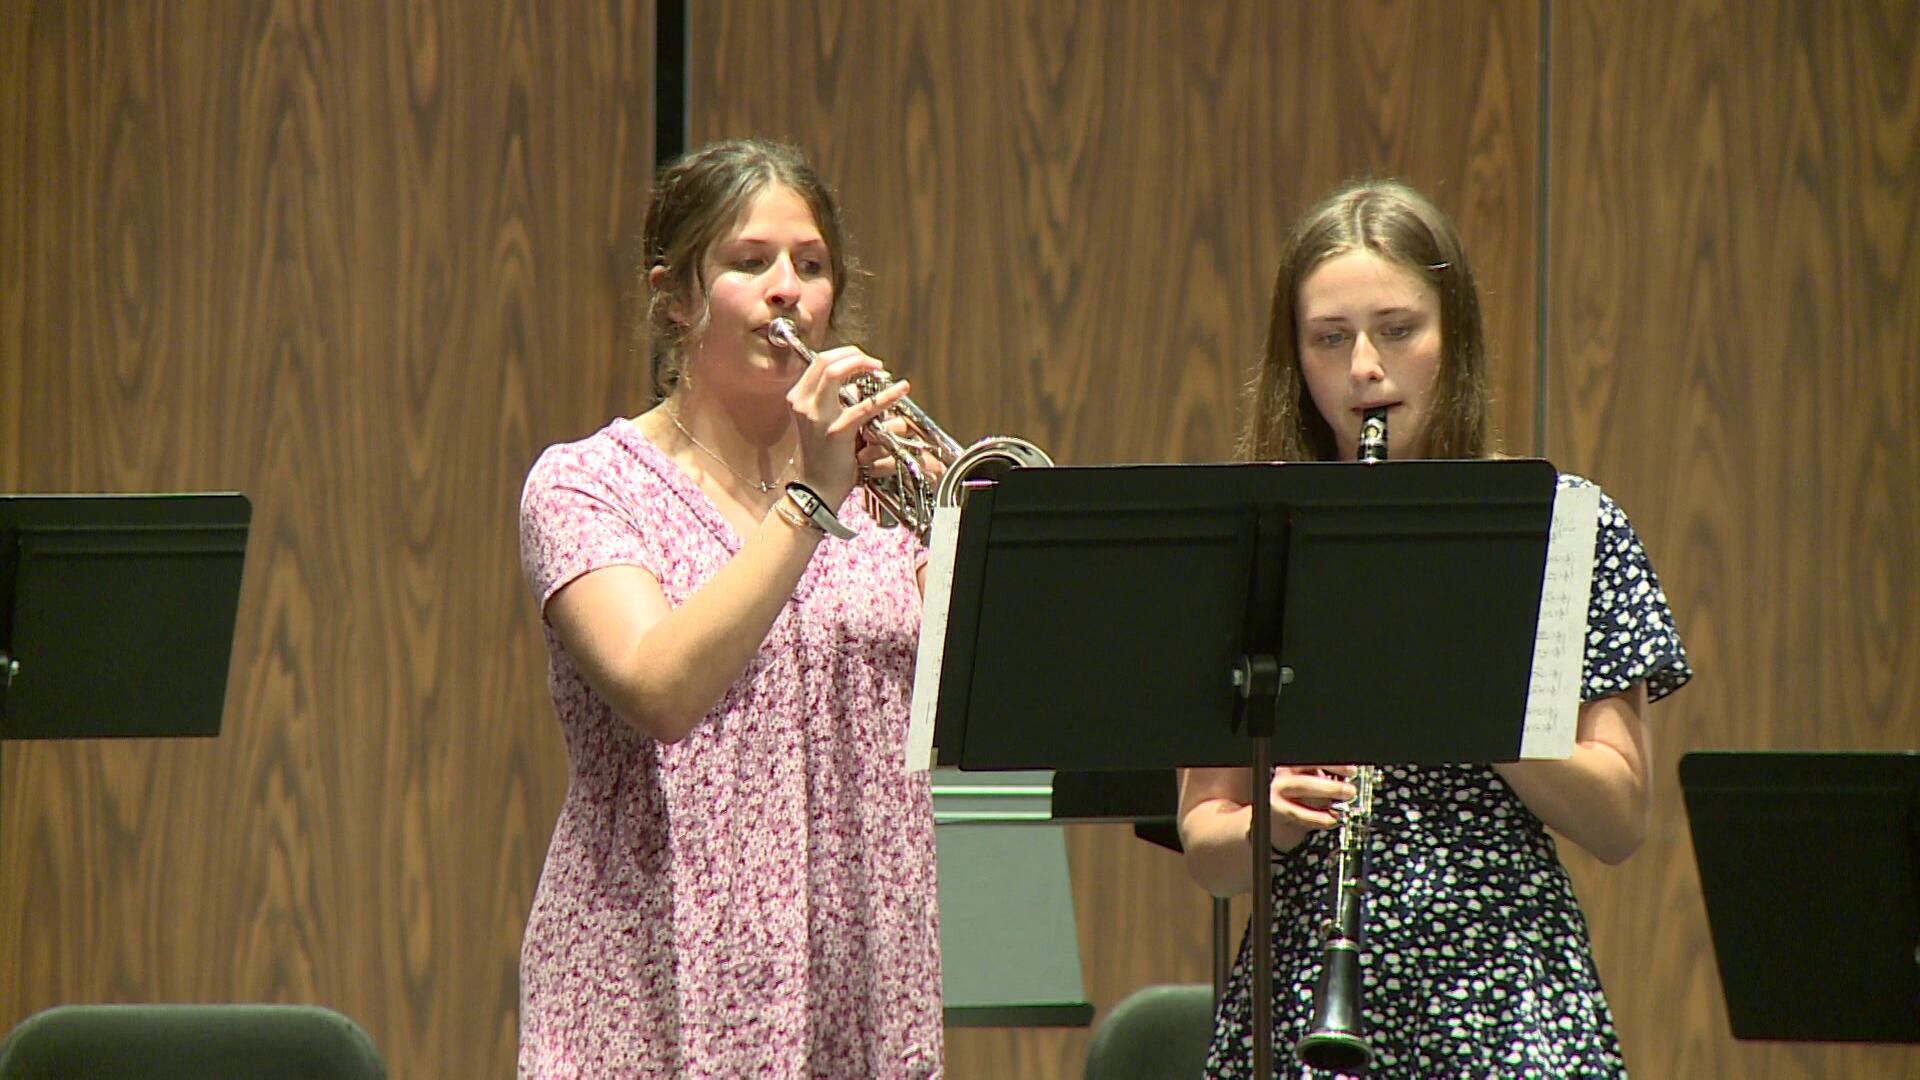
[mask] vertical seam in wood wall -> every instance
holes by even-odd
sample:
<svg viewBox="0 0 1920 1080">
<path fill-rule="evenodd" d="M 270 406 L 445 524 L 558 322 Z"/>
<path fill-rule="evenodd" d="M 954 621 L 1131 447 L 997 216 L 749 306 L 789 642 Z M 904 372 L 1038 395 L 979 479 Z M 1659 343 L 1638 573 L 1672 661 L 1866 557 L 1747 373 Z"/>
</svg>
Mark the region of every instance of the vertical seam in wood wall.
<svg viewBox="0 0 1920 1080">
<path fill-rule="evenodd" d="M 682 155 L 686 149 L 689 109 L 690 61 L 690 24 L 687 0 L 655 0 L 653 158 L 656 172 Z M 650 343 L 648 347 L 646 388 L 648 409 L 659 403 L 661 391 L 657 352 Z M 647 252 L 635 250 L 636 261 L 644 262 Z M 653 177 L 648 177 L 649 201 Z M 635 317 L 643 321 L 647 317 L 642 314 Z"/>
<path fill-rule="evenodd" d="M 687 96 L 689 69 L 689 33 L 687 0 L 656 0 L 654 129 L 655 135 L 654 159 L 657 168 L 679 157 L 685 150 L 688 111 Z"/>
<path fill-rule="evenodd" d="M 1549 164 L 1551 156 L 1551 0 L 1541 0 L 1539 11 L 1537 74 L 1537 117 L 1535 181 L 1536 220 L 1536 259 L 1535 274 L 1536 306 L 1532 451 L 1535 457 L 1545 457 L 1547 445 L 1548 350 L 1549 346 L 1548 312 L 1550 213 Z"/>
</svg>

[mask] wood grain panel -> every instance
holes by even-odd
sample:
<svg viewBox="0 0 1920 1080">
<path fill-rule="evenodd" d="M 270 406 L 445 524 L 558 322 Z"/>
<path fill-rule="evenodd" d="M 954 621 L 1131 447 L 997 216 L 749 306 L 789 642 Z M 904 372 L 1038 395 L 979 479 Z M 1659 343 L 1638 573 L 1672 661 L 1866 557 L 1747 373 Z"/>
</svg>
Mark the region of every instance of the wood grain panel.
<svg viewBox="0 0 1920 1080">
<path fill-rule="evenodd" d="M 651 4 L 413 3 L 37 4 L 8 0 L 0 24 L 7 93 L 1 113 L 0 279 L 0 488 L 15 490 L 238 489 L 252 497 L 254 518 L 223 736 L 195 743 L 6 746 L 0 797 L 0 1024 L 61 1000 L 263 1000 L 323 1002 L 362 1022 L 399 1076 L 510 1076 L 514 1054 L 518 939 L 565 781 L 563 752 L 545 695 L 537 623 L 519 578 L 515 521 L 519 485 L 539 446 L 585 433 L 628 404 L 645 379 L 627 352 L 627 243 L 651 154 Z"/>
<path fill-rule="evenodd" d="M 1920 503 L 1920 390 L 1912 358 L 1920 351 L 1920 143 L 1920 17 L 1911 4 L 1573 3 L 1554 5 L 1549 445 L 1556 460 L 1601 479 L 1632 514 L 1661 571 L 1700 678 L 1656 713 L 1656 827 L 1647 848 L 1617 871 L 1570 857 L 1593 921 L 1601 965 L 1635 1075 L 1782 1077 L 1920 1075 L 1920 1054 L 1910 1050 L 1745 1044 L 1731 1040 L 1674 768 L 1691 748 L 1912 748 L 1920 743 Z"/>
<path fill-rule="evenodd" d="M 0 487 L 13 490 L 236 488 L 253 496 L 256 514 L 224 737 L 208 742 L 7 746 L 0 767 L 0 1023 L 61 999 L 251 999 L 323 1001 L 366 1023 L 401 1077 L 510 1073 L 518 937 L 563 781 L 532 615 L 514 571 L 513 500 L 536 448 L 638 407 L 642 376 L 624 349 L 631 234 L 649 153 L 649 4 L 63 3 L 0 0 Z M 1920 718 L 1915 612 L 1916 206 L 1917 32 L 1910 5 L 1554 5 L 1550 453 L 1607 483 L 1633 514 L 1664 573 L 1703 678 L 1658 713 L 1658 826 L 1646 852 L 1605 873 L 1572 855 L 1636 1075 L 1800 1076 L 1920 1073 L 1904 1052 L 1736 1046 L 1727 1038 L 1672 766 L 1692 746 L 1912 746 Z M 873 347 L 917 380 L 919 400 L 961 434 L 994 428 L 1033 436 L 1068 462 L 1209 459 L 1227 454 L 1243 368 L 1255 354 L 1280 230 L 1304 202 L 1353 172 L 1395 172 L 1434 192 L 1463 224 L 1488 296 L 1507 446 L 1531 446 L 1535 5 L 1424 4 L 774 4 L 729 0 L 695 10 L 694 138 L 756 130 L 796 138 L 839 184 L 875 279 Z M 1070 837 L 1090 993 L 1102 1009 L 1144 982 L 1206 979 L 1206 905 L 1170 857 L 1109 826 Z M 1084 1032 L 957 1032 L 950 1045 L 953 1076 L 1075 1076 Z"/>
<path fill-rule="evenodd" d="M 25 364 L 27 295 L 25 284 L 29 209 L 25 198 L 0 197 L 0 361 L 0 432 L 0 461 L 18 460 L 21 449 L 21 410 L 15 404 L 23 399 L 26 388 Z M 27 12 L 19 4 L 10 0 L 0 5 L 0 136 L 0 175 L 9 178 L 9 191 L 19 188 L 15 179 L 26 176 L 28 147 L 15 133 L 26 132 L 29 104 Z"/>
<path fill-rule="evenodd" d="M 749 132 L 787 137 L 805 147 L 839 188 L 861 250 L 877 276 L 872 293 L 873 345 L 915 380 L 923 404 L 962 434 L 991 429 L 1026 433 L 1069 462 L 1214 459 L 1229 453 L 1240 379 L 1257 352 L 1281 233 L 1295 213 L 1346 175 L 1403 174 L 1451 206 L 1480 247 L 1502 367 L 1502 428 L 1522 447 L 1530 441 L 1533 23 L 1530 10 L 1489 11 L 1479 5 L 1265 5 L 828 3 L 811 8 L 745 1 L 703 5 L 694 13 L 693 142 Z M 1383 40 L 1378 60 L 1346 64 L 1342 42 Z M 1385 62 L 1394 48 L 1421 58 L 1408 66 Z M 1448 51 L 1415 46 L 1445 39 Z"/>
<path fill-rule="evenodd" d="M 1536 15 L 1533 6 L 1093 3 L 836 2 L 805 6 L 732 0 L 694 9 L 691 142 L 757 132 L 800 143 L 839 189 L 859 250 L 873 272 L 871 349 L 915 381 L 915 399 L 959 435 L 998 430 L 1032 437 L 1065 463 L 1219 459 L 1230 455 L 1242 380 L 1259 349 L 1282 232 L 1299 211 L 1347 175 L 1398 174 L 1431 191 L 1457 216 L 1477 256 L 1500 373 L 1498 425 L 1512 447 L 1531 449 Z M 1069 842 L 1089 995 L 1102 1012 L 1143 984 L 1210 979 L 1210 906 L 1173 857 L 1110 825 L 1073 829 Z M 949 1073 L 957 1078 L 1079 1076 L 1087 1032 L 950 1030 Z"/>
</svg>

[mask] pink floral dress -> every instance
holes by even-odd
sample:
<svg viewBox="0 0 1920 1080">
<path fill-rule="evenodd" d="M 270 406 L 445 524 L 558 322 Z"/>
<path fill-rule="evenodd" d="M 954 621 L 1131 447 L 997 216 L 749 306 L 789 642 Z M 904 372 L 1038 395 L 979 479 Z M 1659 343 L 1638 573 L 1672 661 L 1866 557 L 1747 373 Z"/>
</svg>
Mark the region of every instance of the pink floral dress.
<svg viewBox="0 0 1920 1080">
<path fill-rule="evenodd" d="M 591 689 L 547 626 L 550 691 L 569 755 L 569 782 L 522 946 L 519 1070 L 522 1077 L 926 1077 L 941 1070 L 941 1015 L 934 837 L 927 777 L 902 767 L 918 615 L 912 536 L 873 524 L 854 498 L 839 512 L 858 537 L 823 541 L 755 658 L 698 728 L 677 745 L 656 742 L 616 716 Z M 542 608 L 558 588 L 596 567 L 637 564 L 657 577 L 670 603 L 681 604 L 736 553 L 742 540 L 696 484 L 625 419 L 587 438 L 547 449 L 530 472 L 520 509 L 523 571 Z"/>
</svg>

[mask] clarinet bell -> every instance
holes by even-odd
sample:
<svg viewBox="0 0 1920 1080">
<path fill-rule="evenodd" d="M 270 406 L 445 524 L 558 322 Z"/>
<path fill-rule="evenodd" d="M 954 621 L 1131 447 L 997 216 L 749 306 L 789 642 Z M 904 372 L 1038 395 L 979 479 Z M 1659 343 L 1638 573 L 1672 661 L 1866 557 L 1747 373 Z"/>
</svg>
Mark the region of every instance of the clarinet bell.
<svg viewBox="0 0 1920 1080">
<path fill-rule="evenodd" d="M 1314 1068 L 1349 1074 L 1362 1074 L 1371 1063 L 1373 1056 L 1370 1044 L 1362 1033 L 1364 1029 L 1360 1013 L 1361 981 L 1358 948 L 1352 942 L 1342 941 L 1328 947 L 1314 998 L 1316 1006 L 1309 1032 L 1295 1044 L 1295 1055 L 1301 1063 Z"/>
</svg>

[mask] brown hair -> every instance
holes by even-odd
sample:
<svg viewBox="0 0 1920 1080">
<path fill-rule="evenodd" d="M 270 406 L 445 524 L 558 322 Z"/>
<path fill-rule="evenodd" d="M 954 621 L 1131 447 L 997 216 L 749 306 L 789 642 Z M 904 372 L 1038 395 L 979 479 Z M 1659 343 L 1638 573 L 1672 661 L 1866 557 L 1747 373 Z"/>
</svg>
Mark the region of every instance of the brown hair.
<svg viewBox="0 0 1920 1080">
<path fill-rule="evenodd" d="M 1246 409 L 1238 452 L 1244 460 L 1331 460 L 1338 454 L 1333 432 L 1311 400 L 1300 367 L 1298 318 L 1299 290 L 1308 277 L 1328 259 L 1354 251 L 1366 251 L 1412 271 L 1439 292 L 1442 348 L 1428 435 L 1429 458 L 1482 457 L 1489 451 L 1487 357 L 1477 290 L 1458 235 L 1446 217 L 1423 195 L 1396 180 L 1363 180 L 1346 185 L 1308 212 L 1296 226 L 1281 260 L 1274 287 L 1265 352 L 1246 390 Z"/>
<path fill-rule="evenodd" d="M 647 301 L 635 332 L 651 362 L 654 394 L 665 397 L 679 383 L 682 373 L 681 347 L 706 324 L 706 283 L 700 272 L 709 249 L 739 223 L 757 197 L 778 186 L 790 189 L 808 205 L 827 248 L 835 300 L 828 327 L 841 333 L 859 318 L 858 299 L 848 294 L 862 272 L 849 254 L 833 196 L 797 147 L 771 140 L 752 138 L 716 142 L 692 151 L 661 169 L 656 176 L 642 232 L 639 284 Z M 650 272 L 658 266 L 665 270 L 657 286 L 651 283 Z M 698 311 L 700 316 L 688 320 L 683 313 Z"/>
</svg>

